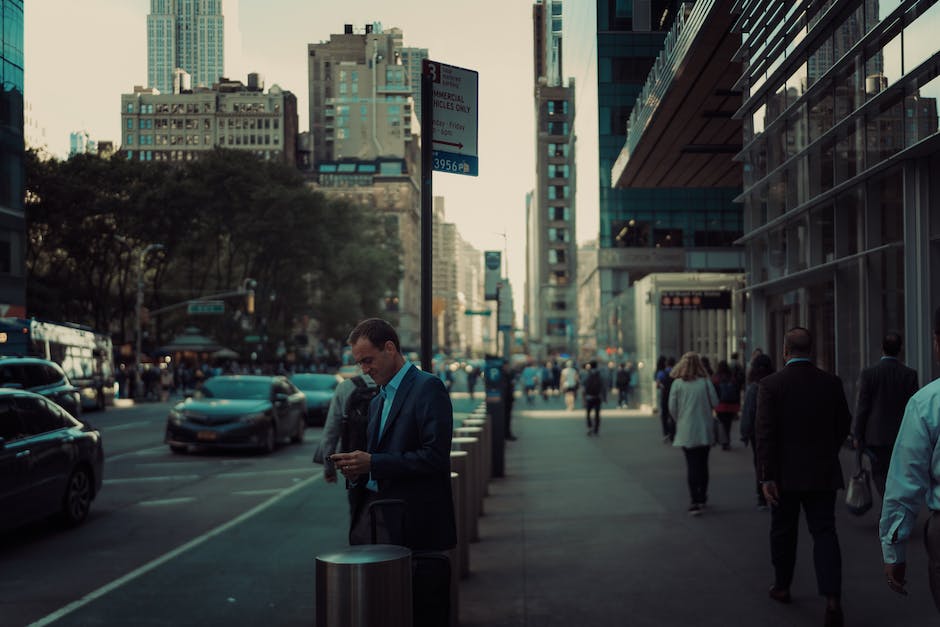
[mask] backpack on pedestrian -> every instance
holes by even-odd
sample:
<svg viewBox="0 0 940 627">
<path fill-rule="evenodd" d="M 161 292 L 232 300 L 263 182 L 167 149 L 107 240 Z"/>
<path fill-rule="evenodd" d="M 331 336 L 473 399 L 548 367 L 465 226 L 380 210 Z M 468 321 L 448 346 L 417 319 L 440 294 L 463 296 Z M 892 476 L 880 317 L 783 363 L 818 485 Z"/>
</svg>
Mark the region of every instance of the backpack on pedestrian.
<svg viewBox="0 0 940 627">
<path fill-rule="evenodd" d="M 367 431 L 369 420 L 369 409 L 371 401 L 379 393 L 379 386 L 367 382 L 360 374 L 351 379 L 355 386 L 346 403 L 343 410 L 341 426 L 340 447 L 340 452 L 349 452 L 357 450 L 367 451 L 368 444 Z"/>
<path fill-rule="evenodd" d="M 592 397 L 597 398 L 601 397 L 603 389 L 603 385 L 600 374 L 597 370 L 591 370 L 588 375 L 584 383 L 584 393 L 585 397 Z"/>
</svg>

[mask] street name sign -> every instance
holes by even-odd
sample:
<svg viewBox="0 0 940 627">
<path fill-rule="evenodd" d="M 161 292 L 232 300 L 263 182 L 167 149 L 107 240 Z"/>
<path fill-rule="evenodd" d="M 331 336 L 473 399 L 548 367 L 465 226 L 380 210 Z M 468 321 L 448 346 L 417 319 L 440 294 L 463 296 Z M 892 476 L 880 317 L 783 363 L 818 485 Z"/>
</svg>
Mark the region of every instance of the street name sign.
<svg viewBox="0 0 940 627">
<path fill-rule="evenodd" d="M 225 310 L 224 301 L 200 301 L 198 302 L 190 302 L 187 306 L 187 314 L 219 314 L 224 313 Z"/>
<path fill-rule="evenodd" d="M 478 176 L 478 72 L 425 59 L 422 64 L 422 70 L 425 76 L 429 77 L 432 85 L 433 120 L 431 133 L 432 149 L 432 170 L 471 176 Z"/>
</svg>

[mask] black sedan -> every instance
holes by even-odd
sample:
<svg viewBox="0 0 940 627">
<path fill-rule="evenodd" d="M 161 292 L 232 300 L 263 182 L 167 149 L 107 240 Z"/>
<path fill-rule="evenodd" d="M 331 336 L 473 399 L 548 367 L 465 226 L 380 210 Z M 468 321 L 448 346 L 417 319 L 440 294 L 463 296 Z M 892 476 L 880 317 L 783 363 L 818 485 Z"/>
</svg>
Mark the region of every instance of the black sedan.
<svg viewBox="0 0 940 627">
<path fill-rule="evenodd" d="M 101 489 L 104 457 L 100 433 L 89 425 L 82 423 L 58 405 L 37 394 L 20 390 L 0 389 L 0 529 L 9 529 L 56 514 L 68 526 L 78 525 L 87 518 L 92 501 Z"/>
<path fill-rule="evenodd" d="M 305 395 L 307 408 L 306 416 L 307 424 L 311 426 L 324 426 L 329 407 L 337 386 L 344 378 L 336 374 L 304 373 L 292 375 L 291 380 Z"/>
<path fill-rule="evenodd" d="M 194 396 L 176 404 L 169 412 L 165 440 L 173 452 L 184 453 L 191 446 L 237 449 L 241 448 L 258 449 L 266 453 L 272 452 L 278 442 L 287 439 L 298 444 L 303 442 L 305 426 L 305 397 L 285 376 L 260 376 L 234 375 L 211 377 Z"/>
</svg>

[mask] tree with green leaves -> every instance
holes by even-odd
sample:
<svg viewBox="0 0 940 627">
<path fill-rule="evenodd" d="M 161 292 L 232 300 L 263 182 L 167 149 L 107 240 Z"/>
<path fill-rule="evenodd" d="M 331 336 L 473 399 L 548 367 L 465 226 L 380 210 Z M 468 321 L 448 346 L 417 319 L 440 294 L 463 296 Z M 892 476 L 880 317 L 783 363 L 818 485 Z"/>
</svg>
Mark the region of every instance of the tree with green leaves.
<svg viewBox="0 0 940 627">
<path fill-rule="evenodd" d="M 401 277 L 399 242 L 393 225 L 380 212 L 326 196 L 310 189 L 298 172 L 282 164 L 262 161 L 245 152 L 217 150 L 196 161 L 172 164 L 77 156 L 65 161 L 39 159 L 35 153 L 27 154 L 27 308 L 31 315 L 53 320 L 77 322 L 112 332 L 119 343 L 133 340 L 139 254 L 150 244 L 160 243 L 164 248 L 148 255 L 144 260 L 145 305 L 151 311 L 207 295 L 238 290 L 248 277 L 257 281 L 257 311 L 248 324 L 252 330 L 262 328 L 272 343 L 282 339 L 289 344 L 297 321 L 306 316 L 318 320 L 321 336 L 341 339 L 352 323 L 367 316 L 379 315 L 383 296 L 395 290 Z M 244 301 L 228 301 L 238 313 L 201 317 L 196 324 L 225 345 L 240 348 L 246 334 Z M 151 321 L 159 343 L 193 323 L 182 307 L 168 310 Z"/>
</svg>

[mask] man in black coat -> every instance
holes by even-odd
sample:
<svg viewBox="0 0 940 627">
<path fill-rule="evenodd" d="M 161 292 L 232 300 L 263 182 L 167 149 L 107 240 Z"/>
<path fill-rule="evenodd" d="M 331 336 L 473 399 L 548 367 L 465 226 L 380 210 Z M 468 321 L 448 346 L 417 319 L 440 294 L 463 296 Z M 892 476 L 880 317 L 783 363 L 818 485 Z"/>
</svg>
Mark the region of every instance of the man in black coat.
<svg viewBox="0 0 940 627">
<path fill-rule="evenodd" d="M 835 526 L 835 507 L 836 491 L 844 487 L 838 452 L 849 431 L 851 419 L 841 380 L 836 376 L 822 371 L 811 362 L 812 336 L 806 328 L 796 327 L 787 332 L 784 343 L 785 368 L 762 379 L 759 384 L 756 423 L 758 473 L 767 502 L 772 506 L 770 541 L 775 581 L 769 592 L 771 599 L 789 604 L 791 584 L 795 565 L 800 508 L 804 510 L 808 527 L 814 542 L 814 563 L 819 594 L 827 598 L 824 626 L 841 627 L 843 623 L 841 604 L 841 554 Z"/>
<path fill-rule="evenodd" d="M 892 452 L 908 400 L 919 388 L 917 372 L 901 363 L 898 358 L 902 345 L 901 335 L 892 332 L 885 335 L 882 344 L 882 356 L 878 364 L 863 370 L 859 376 L 857 402 L 853 438 L 856 449 L 867 450 L 871 453 L 872 473 L 876 487 L 883 497 Z"/>
</svg>

